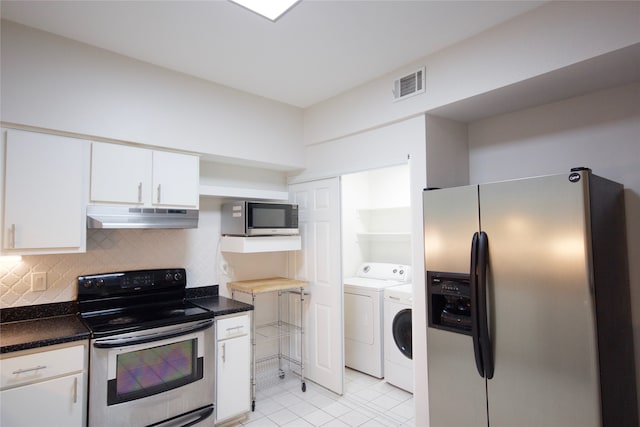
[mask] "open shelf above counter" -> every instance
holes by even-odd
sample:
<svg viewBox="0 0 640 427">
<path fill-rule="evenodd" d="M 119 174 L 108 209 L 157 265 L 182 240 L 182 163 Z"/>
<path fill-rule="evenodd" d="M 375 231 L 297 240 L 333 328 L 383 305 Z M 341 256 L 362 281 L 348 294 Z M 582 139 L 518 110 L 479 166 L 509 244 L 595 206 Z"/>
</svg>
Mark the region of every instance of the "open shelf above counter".
<svg viewBox="0 0 640 427">
<path fill-rule="evenodd" d="M 297 236 L 259 236 L 251 237 L 229 236 L 223 236 L 221 242 L 221 252 L 249 253 L 269 252 L 301 250 L 301 238 L 298 234 Z"/>
<path fill-rule="evenodd" d="M 226 197 L 253 200 L 287 200 L 289 196 L 287 191 L 283 191 L 259 189 L 234 187 L 230 186 L 208 185 L 201 184 L 199 188 L 200 196 L 221 197 Z"/>
</svg>

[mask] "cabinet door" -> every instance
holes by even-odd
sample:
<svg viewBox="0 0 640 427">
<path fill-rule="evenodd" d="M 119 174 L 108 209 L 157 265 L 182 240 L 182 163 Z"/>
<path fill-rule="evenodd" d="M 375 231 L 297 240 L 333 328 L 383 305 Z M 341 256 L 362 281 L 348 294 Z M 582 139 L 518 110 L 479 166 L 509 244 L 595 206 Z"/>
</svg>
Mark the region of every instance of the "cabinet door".
<svg viewBox="0 0 640 427">
<path fill-rule="evenodd" d="M 91 201 L 97 203 L 113 203 L 136 204 L 140 205 L 150 198 L 150 184 L 152 155 L 150 150 L 134 147 L 105 143 L 94 143 L 92 144 L 91 165 Z"/>
<path fill-rule="evenodd" d="M 217 401 L 216 408 L 216 421 L 223 420 L 248 412 L 250 408 L 250 385 L 251 381 L 250 374 L 250 341 L 249 334 L 241 337 L 220 341 L 217 345 L 217 375 L 216 382 L 217 386 L 216 397 Z"/>
<path fill-rule="evenodd" d="M 196 156 L 158 151 L 153 151 L 153 195 L 152 204 L 162 206 L 177 206 L 197 208 L 199 204 L 199 158 Z"/>
<path fill-rule="evenodd" d="M 85 210 L 87 195 L 86 187 L 87 181 L 88 142 L 76 139 L 40 133 L 14 130 L 6 130 L 5 189 L 3 244 L 4 253 L 25 254 L 75 252 L 84 252 L 86 247 Z"/>
<path fill-rule="evenodd" d="M 84 425 L 84 380 L 83 373 L 78 374 L 2 391 L 0 393 L 0 399 L 2 403 L 2 411 L 0 411 L 0 424 L 4 427 L 27 427 L 42 426 L 79 427 Z"/>
</svg>

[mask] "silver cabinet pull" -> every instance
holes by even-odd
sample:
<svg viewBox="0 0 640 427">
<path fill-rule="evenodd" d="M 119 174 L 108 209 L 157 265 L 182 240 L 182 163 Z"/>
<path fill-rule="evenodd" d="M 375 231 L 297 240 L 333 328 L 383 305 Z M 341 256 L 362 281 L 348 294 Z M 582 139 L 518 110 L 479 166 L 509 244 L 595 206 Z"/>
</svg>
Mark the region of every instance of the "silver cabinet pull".
<svg viewBox="0 0 640 427">
<path fill-rule="evenodd" d="M 15 248 L 15 224 L 11 224 L 10 228 L 9 229 L 9 242 L 8 242 L 10 250 Z"/>
<path fill-rule="evenodd" d="M 142 182 L 139 182 L 138 187 L 138 201 L 139 203 L 142 202 Z"/>
<path fill-rule="evenodd" d="M 46 369 L 48 367 L 45 365 L 38 365 L 38 366 L 30 368 L 24 369 L 19 369 L 15 371 L 12 372 L 12 374 L 17 375 L 28 372 L 35 371 L 42 369 Z"/>
<path fill-rule="evenodd" d="M 73 402 L 74 404 L 77 403 L 78 393 L 78 378 L 76 377 L 74 377 L 73 394 Z"/>
<path fill-rule="evenodd" d="M 226 343 L 223 343 L 222 350 L 222 359 L 223 363 L 226 362 Z"/>
<path fill-rule="evenodd" d="M 157 191 L 157 203 L 160 204 L 161 200 L 161 184 L 158 184 Z"/>
</svg>

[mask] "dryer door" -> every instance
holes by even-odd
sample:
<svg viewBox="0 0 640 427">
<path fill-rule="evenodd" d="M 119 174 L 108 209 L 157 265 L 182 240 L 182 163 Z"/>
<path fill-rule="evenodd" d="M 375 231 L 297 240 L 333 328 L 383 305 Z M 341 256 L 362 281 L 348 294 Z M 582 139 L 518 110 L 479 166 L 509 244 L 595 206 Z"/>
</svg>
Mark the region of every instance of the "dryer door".
<svg viewBox="0 0 640 427">
<path fill-rule="evenodd" d="M 409 359 L 412 359 L 412 309 L 403 309 L 396 314 L 392 323 L 392 330 L 394 342 L 402 354 Z"/>
</svg>

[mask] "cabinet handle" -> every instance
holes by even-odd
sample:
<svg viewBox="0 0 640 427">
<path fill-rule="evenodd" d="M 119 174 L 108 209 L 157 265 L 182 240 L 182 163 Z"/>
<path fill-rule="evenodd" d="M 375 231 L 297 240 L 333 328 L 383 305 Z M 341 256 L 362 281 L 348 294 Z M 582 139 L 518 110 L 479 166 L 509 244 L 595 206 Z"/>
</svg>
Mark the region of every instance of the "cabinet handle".
<svg viewBox="0 0 640 427">
<path fill-rule="evenodd" d="M 11 224 L 11 226 L 9 229 L 9 247 L 10 249 L 14 249 L 15 247 L 15 224 Z"/>
<path fill-rule="evenodd" d="M 73 397 L 73 402 L 74 404 L 77 403 L 78 391 L 78 378 L 76 377 L 74 378 Z"/>
<path fill-rule="evenodd" d="M 226 343 L 223 343 L 222 350 L 222 359 L 223 363 L 226 362 Z"/>
<path fill-rule="evenodd" d="M 141 181 L 138 185 L 138 202 L 141 203 L 142 201 L 142 183 Z"/>
<path fill-rule="evenodd" d="M 38 365 L 38 366 L 30 368 L 24 369 L 19 369 L 15 371 L 12 372 L 12 374 L 16 375 L 33 371 L 36 371 L 41 369 L 45 369 L 48 367 L 45 365 Z"/>
<path fill-rule="evenodd" d="M 157 191 L 157 203 L 160 204 L 161 200 L 161 184 L 158 184 Z"/>
</svg>

